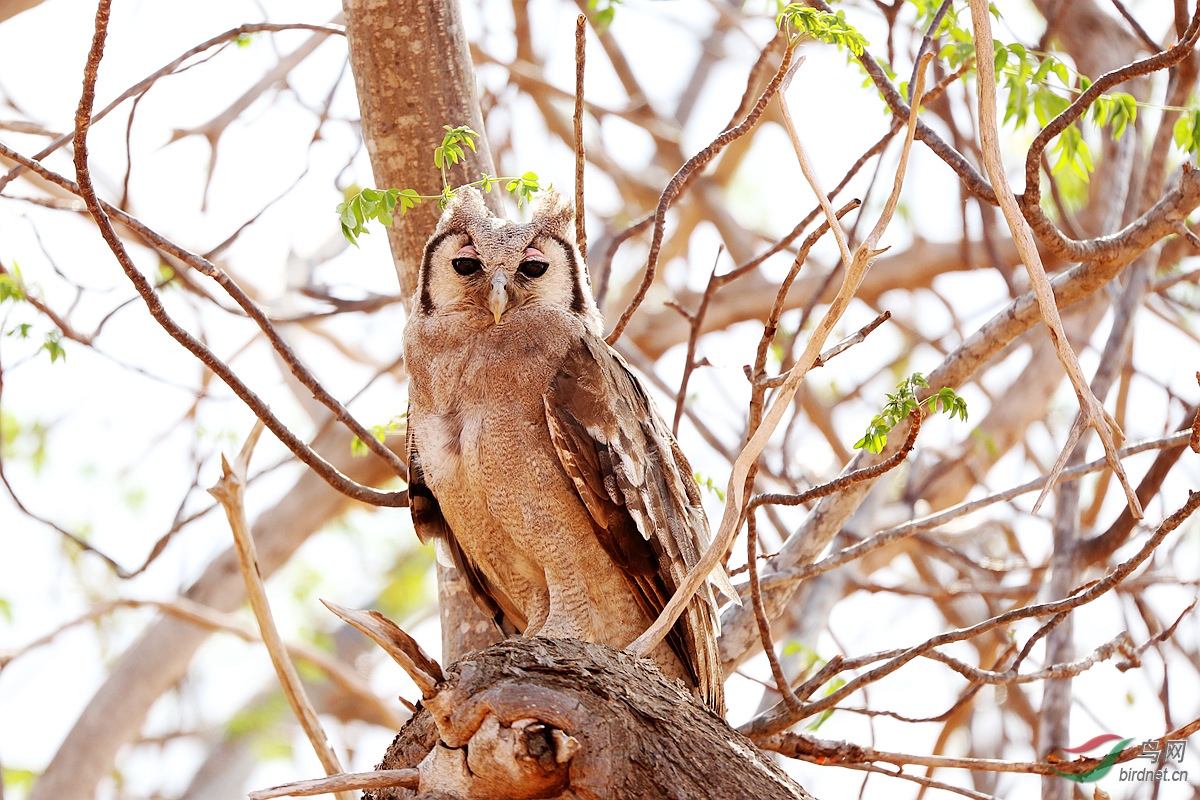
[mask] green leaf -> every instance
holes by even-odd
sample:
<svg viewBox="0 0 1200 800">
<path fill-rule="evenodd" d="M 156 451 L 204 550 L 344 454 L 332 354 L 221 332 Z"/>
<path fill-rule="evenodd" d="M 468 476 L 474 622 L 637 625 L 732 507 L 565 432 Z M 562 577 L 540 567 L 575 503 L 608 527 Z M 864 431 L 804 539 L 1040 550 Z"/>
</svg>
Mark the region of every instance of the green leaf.
<svg viewBox="0 0 1200 800">
<path fill-rule="evenodd" d="M 1054 59 L 1052 69 L 1055 75 L 1060 79 L 1064 86 L 1070 86 L 1071 82 L 1068 70 L 1065 64 L 1061 61 Z"/>
<path fill-rule="evenodd" d="M 1190 109 L 1179 117 L 1173 129 L 1173 137 L 1176 144 L 1183 151 L 1189 153 L 1195 153 L 1200 147 L 1198 139 L 1200 135 L 1200 109 Z"/>
<path fill-rule="evenodd" d="M 399 191 L 397 198 L 402 214 L 422 202 L 423 197 L 412 189 L 404 189 Z"/>
<path fill-rule="evenodd" d="M 65 361 L 66 353 L 61 343 L 61 339 L 62 335 L 61 331 L 56 328 L 46 333 L 42 349 L 46 350 L 50 355 L 51 363 L 54 363 L 61 358 Z"/>
<path fill-rule="evenodd" d="M 717 483 L 709 476 L 705 476 L 696 471 L 694 478 L 698 486 L 711 492 L 723 503 L 726 497 L 725 493 Z"/>
<path fill-rule="evenodd" d="M 837 709 L 829 708 L 823 712 L 811 723 L 807 726 L 807 730 L 814 731 L 818 729 L 832 714 Z M 839 677 L 829 682 L 822 696 L 828 696 L 837 691 L 845 685 L 845 680 Z"/>
<path fill-rule="evenodd" d="M 19 275 L 19 271 L 10 272 L 0 273 L 0 303 L 11 300 L 15 302 L 24 301 L 26 297 Z"/>
<path fill-rule="evenodd" d="M 40 774 L 31 770 L 9 767 L 0 767 L 0 778 L 6 788 L 11 790 L 15 793 L 27 796 L 33 785 L 38 778 Z"/>
<path fill-rule="evenodd" d="M 615 17 L 615 8 L 610 6 L 597 12 L 594 16 L 593 23 L 597 33 L 602 34 L 607 31 Z"/>
</svg>

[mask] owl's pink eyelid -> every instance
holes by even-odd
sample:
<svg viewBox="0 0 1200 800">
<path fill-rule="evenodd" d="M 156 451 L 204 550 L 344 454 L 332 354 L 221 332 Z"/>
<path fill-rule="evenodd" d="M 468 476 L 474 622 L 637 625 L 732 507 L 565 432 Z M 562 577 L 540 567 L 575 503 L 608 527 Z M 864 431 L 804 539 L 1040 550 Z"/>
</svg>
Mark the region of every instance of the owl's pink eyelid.
<svg viewBox="0 0 1200 800">
<path fill-rule="evenodd" d="M 460 248 L 457 253 L 458 256 L 477 255 L 477 251 L 474 245 L 467 245 Z"/>
<path fill-rule="evenodd" d="M 527 247 L 524 254 L 526 258 L 539 257 L 544 257 L 544 253 L 536 248 L 532 247 Z"/>
</svg>

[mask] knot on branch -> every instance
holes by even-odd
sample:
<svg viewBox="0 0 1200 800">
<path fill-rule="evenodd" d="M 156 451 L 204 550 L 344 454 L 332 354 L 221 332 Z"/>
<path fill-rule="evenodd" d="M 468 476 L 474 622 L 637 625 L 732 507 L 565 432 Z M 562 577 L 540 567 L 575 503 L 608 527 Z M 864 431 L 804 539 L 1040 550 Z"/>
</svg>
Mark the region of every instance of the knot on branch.
<svg viewBox="0 0 1200 800">
<path fill-rule="evenodd" d="M 387 788 L 365 792 L 367 800 L 410 798 L 677 798 L 811 798 L 765 755 L 647 660 L 608 646 L 570 640 L 515 638 L 471 654 L 449 668 L 435 695 L 426 699 L 393 742 L 378 769 L 387 770 L 416 769 L 420 776 L 420 789 Z"/>
</svg>

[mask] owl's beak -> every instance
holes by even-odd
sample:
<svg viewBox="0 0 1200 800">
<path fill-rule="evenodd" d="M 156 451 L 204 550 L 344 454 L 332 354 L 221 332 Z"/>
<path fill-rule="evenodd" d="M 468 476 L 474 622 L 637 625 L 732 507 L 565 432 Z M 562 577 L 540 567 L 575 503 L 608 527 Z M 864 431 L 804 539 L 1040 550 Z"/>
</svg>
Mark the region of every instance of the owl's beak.
<svg viewBox="0 0 1200 800">
<path fill-rule="evenodd" d="M 497 271 L 491 280 L 491 291 L 489 297 L 489 306 L 494 316 L 495 322 L 498 324 L 508 304 L 507 283 L 507 279 L 505 275 L 502 271 Z"/>
</svg>

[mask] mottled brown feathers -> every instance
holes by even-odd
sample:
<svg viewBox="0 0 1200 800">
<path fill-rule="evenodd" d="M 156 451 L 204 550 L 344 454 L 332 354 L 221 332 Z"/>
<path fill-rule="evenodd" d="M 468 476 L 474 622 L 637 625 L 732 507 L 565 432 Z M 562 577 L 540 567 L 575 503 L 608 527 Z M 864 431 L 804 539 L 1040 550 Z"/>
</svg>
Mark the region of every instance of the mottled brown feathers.
<svg viewBox="0 0 1200 800">
<path fill-rule="evenodd" d="M 482 607 L 504 627 L 553 638 L 575 638 L 625 647 L 656 617 L 709 540 L 707 526 L 690 466 L 642 387 L 620 357 L 603 342 L 601 323 L 573 237 L 571 204 L 552 191 L 534 208 L 529 223 L 491 217 L 474 188 L 457 191 L 426 248 L 416 306 L 405 330 L 405 356 L 410 375 L 409 449 L 413 521 L 421 540 L 441 539 L 443 552 L 463 574 Z M 665 673 L 693 685 L 713 710 L 723 711 L 722 673 L 716 646 L 716 603 L 707 587 L 694 600 L 665 643 L 650 653 Z"/>
</svg>

